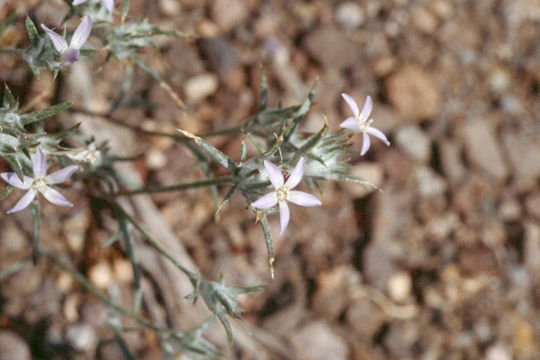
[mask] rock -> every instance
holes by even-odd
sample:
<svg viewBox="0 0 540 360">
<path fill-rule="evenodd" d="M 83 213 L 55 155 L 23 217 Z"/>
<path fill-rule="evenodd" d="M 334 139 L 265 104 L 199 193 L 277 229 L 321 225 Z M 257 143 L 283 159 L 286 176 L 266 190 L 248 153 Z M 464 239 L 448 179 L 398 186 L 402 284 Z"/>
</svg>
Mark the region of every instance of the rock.
<svg viewBox="0 0 540 360">
<path fill-rule="evenodd" d="M 93 266 L 89 271 L 88 276 L 90 281 L 97 287 L 101 289 L 105 289 L 112 283 L 113 279 L 113 274 L 111 269 L 108 264 L 103 262 L 104 263 L 98 263 Z"/>
<path fill-rule="evenodd" d="M 508 346 L 502 343 L 496 343 L 492 345 L 486 350 L 486 360 L 512 360 L 512 355 Z"/>
<path fill-rule="evenodd" d="M 513 198 L 509 198 L 503 200 L 499 206 L 498 211 L 498 215 L 502 220 L 507 221 L 514 221 L 519 219 L 522 215 L 521 204 L 517 199 Z"/>
<path fill-rule="evenodd" d="M 320 27 L 308 35 L 305 42 L 308 52 L 319 62 L 325 67 L 340 70 L 353 65 L 357 63 L 361 55 L 359 47 L 355 43 L 351 41 L 343 31 L 333 26 L 329 25 Z"/>
<path fill-rule="evenodd" d="M 290 338 L 291 343 L 294 350 L 295 359 L 302 360 L 328 360 L 326 359 L 344 360 L 348 358 L 348 347 L 344 340 L 333 331 L 326 323 L 319 321 L 313 321 L 293 333 Z"/>
<path fill-rule="evenodd" d="M 378 189 L 382 184 L 384 175 L 384 171 L 382 165 L 377 163 L 362 162 L 358 165 L 352 168 L 351 174 L 359 177 L 369 181 L 375 185 Z M 349 182 L 344 182 L 342 185 L 346 190 L 352 197 L 361 198 L 372 192 L 377 189 L 370 186 L 363 186 L 360 184 Z"/>
<path fill-rule="evenodd" d="M 199 44 L 204 59 L 207 59 L 213 71 L 217 72 L 221 81 L 226 81 L 230 72 L 240 64 L 240 57 L 237 52 L 226 38 L 212 38 L 208 39 L 202 39 Z"/>
<path fill-rule="evenodd" d="M 360 298 L 352 302 L 346 314 L 346 320 L 348 325 L 357 337 L 364 339 L 371 339 L 380 329 L 386 320 L 386 316 L 379 307 L 375 305 L 367 298 Z"/>
<path fill-rule="evenodd" d="M 540 192 L 535 192 L 537 193 L 529 194 L 525 199 L 525 208 L 528 214 L 532 215 L 533 216 L 538 219 L 540 219 Z"/>
<path fill-rule="evenodd" d="M 512 174 L 516 177 L 516 182 L 521 189 L 526 189 L 535 186 L 537 180 L 540 175 L 540 149 L 527 135 L 507 131 L 503 133 L 503 142 L 505 146 L 507 155 L 513 170 Z"/>
<path fill-rule="evenodd" d="M 69 327 L 66 332 L 66 337 L 70 345 L 76 350 L 84 352 L 89 352 L 94 350 L 99 340 L 92 326 L 88 324 L 84 323 L 77 323 Z"/>
<path fill-rule="evenodd" d="M 447 184 L 443 177 L 442 177 L 430 168 L 422 166 L 417 168 L 414 173 L 417 184 L 419 196 L 426 197 L 442 195 L 447 189 Z"/>
<path fill-rule="evenodd" d="M 421 130 L 417 125 L 409 125 L 399 128 L 396 134 L 396 144 L 412 158 L 422 162 L 426 162 L 429 160 L 431 153 L 431 142 L 427 134 Z"/>
<path fill-rule="evenodd" d="M 345 28 L 353 29 L 359 27 L 364 24 L 365 16 L 363 10 L 357 2 L 348 1 L 341 4 L 337 7 L 335 15 L 338 23 Z"/>
<path fill-rule="evenodd" d="M 397 302 L 400 303 L 406 302 L 409 298 L 411 294 L 412 286 L 412 280 L 410 276 L 407 272 L 401 271 L 394 274 L 389 280 L 387 285 L 389 294 L 392 299 Z"/>
<path fill-rule="evenodd" d="M 492 123 L 487 120 L 476 120 L 466 123 L 462 128 L 462 135 L 465 145 L 467 157 L 472 164 L 498 180 L 504 180 L 508 175 L 508 170 L 501 153 Z"/>
<path fill-rule="evenodd" d="M 523 251 L 524 257 L 524 262 L 526 267 L 531 274 L 538 274 L 540 271 L 540 226 L 533 222 L 528 221 L 524 223 L 525 233 L 525 242 Z"/>
<path fill-rule="evenodd" d="M 442 102 L 442 96 L 439 88 L 430 74 L 417 65 L 405 65 L 387 79 L 386 84 L 387 95 L 390 102 L 397 110 L 401 115 L 410 120 L 414 121 L 431 120 L 438 115 Z"/>
<path fill-rule="evenodd" d="M 437 217 L 427 223 L 426 230 L 426 234 L 431 238 L 437 241 L 441 241 L 445 239 L 459 224 L 459 216 L 454 212 L 449 212 L 439 217 Z"/>
<path fill-rule="evenodd" d="M 442 170 L 444 174 L 451 182 L 456 183 L 463 179 L 466 173 L 466 170 L 461 159 L 461 152 L 459 147 L 454 141 L 442 140 L 439 145 L 440 145 L 440 151 L 442 167 Z"/>
<path fill-rule="evenodd" d="M 415 322 L 393 322 L 384 338 L 384 343 L 387 347 L 393 359 L 411 358 L 413 344 L 417 341 L 419 334 L 418 329 Z"/>
<path fill-rule="evenodd" d="M 19 335 L 14 332 L 10 330 L 0 330 L 0 360 L 30 360 L 32 359 L 29 347 L 23 339 Z"/>
<path fill-rule="evenodd" d="M 63 230 L 66 236 L 68 244 L 71 250 L 76 253 L 80 253 L 83 249 L 85 242 L 86 231 L 87 231 L 90 220 L 90 215 L 88 211 L 77 211 L 79 212 L 74 212 L 72 216 L 65 222 Z"/>
<path fill-rule="evenodd" d="M 428 10 L 422 7 L 418 7 L 413 11 L 412 16 L 412 20 L 414 25 L 420 30 L 428 35 L 432 35 L 436 29 L 438 25 L 438 21 L 436 17 Z"/>
<path fill-rule="evenodd" d="M 313 297 L 313 301 L 312 305 L 314 310 L 318 313 L 322 314 L 325 318 L 336 319 L 342 313 L 348 302 L 347 293 L 348 288 L 352 283 L 360 281 L 357 271 L 351 266 L 344 265 L 333 269 L 331 271 L 321 273 L 317 278 L 317 289 Z"/>
<path fill-rule="evenodd" d="M 395 257 L 388 248 L 387 243 L 371 242 L 366 248 L 363 254 L 363 268 L 365 277 L 369 282 L 380 290 L 384 290 L 389 280 L 396 270 Z"/>
<path fill-rule="evenodd" d="M 184 85 L 184 92 L 188 101 L 195 103 L 199 102 L 203 99 L 217 91 L 218 87 L 218 79 L 216 75 L 209 73 L 198 75 L 188 79 Z"/>
<path fill-rule="evenodd" d="M 212 6 L 211 11 L 212 18 L 222 31 L 228 32 L 245 21 L 249 14 L 249 10 L 246 6 L 246 2 L 242 0 L 215 0 Z"/>
</svg>

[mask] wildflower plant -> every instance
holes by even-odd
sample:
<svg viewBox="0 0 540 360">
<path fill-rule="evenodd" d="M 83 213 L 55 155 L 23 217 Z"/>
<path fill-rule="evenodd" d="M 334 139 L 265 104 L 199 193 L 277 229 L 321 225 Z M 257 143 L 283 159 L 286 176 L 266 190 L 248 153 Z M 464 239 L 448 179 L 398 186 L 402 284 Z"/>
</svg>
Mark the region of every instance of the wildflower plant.
<svg viewBox="0 0 540 360">
<path fill-rule="evenodd" d="M 350 174 L 351 137 L 344 129 L 363 133 L 362 156 L 370 147 L 369 134 L 390 145 L 385 135 L 371 126 L 372 101 L 369 96 L 361 112 L 351 96 L 342 95 L 354 114 L 340 125 L 343 129 L 333 132 L 326 117 L 319 131 L 311 133 L 300 130 L 299 125 L 311 108 L 316 87 L 315 83 L 301 104 L 288 107 L 269 107 L 267 80 L 261 68 L 260 105 L 257 112 L 239 125 L 199 135 L 180 129 L 175 133 L 148 131 L 138 126 L 121 122 L 112 115 L 115 110 L 125 105 L 124 96 L 130 86 L 135 66 L 151 76 L 181 108 L 185 109 L 183 101 L 159 73 L 145 62 L 141 55 L 143 48 L 154 46 L 152 39 L 156 36 L 189 37 L 178 31 L 166 31 L 142 19 L 132 21 L 128 16 L 129 0 L 122 0 L 120 22 L 114 22 L 114 2 L 110 0 L 64 0 L 70 6 L 66 20 L 76 16 L 81 23 L 74 31 L 68 45 L 65 29 L 62 35 L 42 24 L 43 33 L 38 32 L 33 21 L 28 16 L 25 23 L 31 45 L 26 49 L 0 48 L 0 53 L 17 55 L 27 62 L 36 78 L 45 69 L 52 71 L 55 76 L 76 61 L 84 61 L 96 52 L 103 53 L 105 60 L 100 66 L 104 66 L 113 59 L 126 65 L 126 79 L 108 113 L 95 114 L 66 102 L 57 104 L 40 111 L 27 113 L 21 110 L 15 97 L 7 86 L 3 90 L 2 104 L 0 108 L 0 156 L 12 169 L 0 175 L 7 185 L 0 198 L 4 199 L 14 187 L 27 191 L 7 213 L 12 214 L 31 206 L 34 233 L 33 244 L 33 258 L 36 263 L 40 254 L 45 255 L 51 262 L 72 275 L 82 286 L 109 306 L 115 338 L 122 346 L 122 328 L 119 324 L 118 316 L 128 317 L 160 336 L 166 358 L 174 358 L 179 354 L 188 359 L 207 359 L 219 357 L 219 351 L 203 338 L 204 331 L 217 318 L 225 330 L 230 344 L 234 340 L 228 317 L 238 318 L 242 312 L 238 295 L 262 290 L 263 286 L 237 287 L 227 285 L 224 278 L 214 281 L 188 268 L 177 259 L 125 209 L 121 198 L 144 193 L 170 192 L 208 187 L 216 203 L 216 220 L 230 198 L 236 194 L 243 197 L 254 221 L 260 224 L 266 245 L 271 276 L 274 277 L 273 235 L 268 222 L 268 215 L 280 212 L 280 236 L 286 236 L 290 218 L 289 203 L 307 207 L 324 206 L 319 197 L 312 194 L 322 181 L 351 181 L 363 186 L 375 187 L 370 182 Z M 120 243 L 132 266 L 135 292 L 134 309 L 127 309 L 96 289 L 85 277 L 39 243 L 41 209 L 37 198 L 38 192 L 55 205 L 66 206 L 72 203 L 53 187 L 67 180 L 78 170 L 72 184 L 84 189 L 92 211 L 97 220 L 106 215 L 115 221 L 116 228 L 102 248 Z M 130 187 L 116 169 L 117 162 L 138 160 L 110 153 L 107 143 L 99 143 L 78 133 L 78 125 L 50 134 L 45 131 L 45 120 L 64 111 L 93 114 L 142 134 L 172 138 L 192 153 L 205 176 L 205 180 L 162 187 Z M 194 290 L 188 297 L 195 302 L 201 297 L 212 315 L 198 327 L 187 333 L 157 326 L 140 315 L 142 296 L 141 278 L 134 234 L 180 270 L 191 282 Z M 243 134 L 239 160 L 234 160 L 208 141 L 209 136 Z M 100 43 L 97 51 L 82 48 L 90 36 L 93 44 Z M 212 169 L 215 163 L 227 174 L 216 178 Z M 0 27 L 0 35 L 17 17 L 10 15 L 6 23 Z M 248 156 L 248 141 L 257 149 L 256 155 Z M 47 175 L 48 165 L 62 168 Z M 134 358 L 123 345 L 127 358 Z M 302 191 L 296 187 L 307 187 L 310 193 Z M 99 202 L 99 210 L 91 207 Z"/>
</svg>

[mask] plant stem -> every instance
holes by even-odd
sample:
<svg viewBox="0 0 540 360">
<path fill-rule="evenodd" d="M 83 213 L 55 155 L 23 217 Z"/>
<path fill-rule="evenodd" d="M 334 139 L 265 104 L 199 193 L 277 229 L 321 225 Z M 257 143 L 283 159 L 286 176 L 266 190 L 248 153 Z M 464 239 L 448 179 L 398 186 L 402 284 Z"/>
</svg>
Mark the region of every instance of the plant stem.
<svg viewBox="0 0 540 360">
<path fill-rule="evenodd" d="M 189 183 L 180 184 L 168 186 L 158 187 L 148 187 L 132 190 L 121 191 L 111 194 L 113 196 L 129 196 L 138 194 L 153 193 L 166 192 L 182 190 L 224 184 L 229 183 L 233 183 L 233 178 L 230 176 L 225 176 L 223 177 L 217 178 Z"/>
</svg>

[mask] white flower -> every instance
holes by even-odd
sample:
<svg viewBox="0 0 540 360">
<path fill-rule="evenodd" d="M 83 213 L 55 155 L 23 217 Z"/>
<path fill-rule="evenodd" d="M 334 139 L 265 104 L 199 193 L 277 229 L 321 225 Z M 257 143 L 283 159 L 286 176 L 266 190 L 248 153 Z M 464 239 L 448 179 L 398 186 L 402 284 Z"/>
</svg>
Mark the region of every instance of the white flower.
<svg viewBox="0 0 540 360">
<path fill-rule="evenodd" d="M 75 31 L 70 42 L 69 47 L 65 38 L 47 27 L 43 23 L 40 27 L 45 31 L 51 40 L 56 50 L 60 53 L 65 64 L 70 65 L 79 60 L 81 55 L 80 52 L 81 47 L 85 44 L 90 34 L 92 26 L 92 22 L 90 16 L 85 16 Z"/>
<path fill-rule="evenodd" d="M 23 210 L 29 205 L 36 196 L 39 191 L 47 200 L 54 204 L 61 206 L 73 206 L 62 194 L 48 185 L 61 183 L 67 180 L 78 169 L 77 165 L 69 166 L 46 176 L 46 157 L 39 147 L 33 157 L 33 168 L 34 178 L 24 176 L 22 182 L 15 172 L 5 172 L 0 175 L 7 183 L 19 189 L 28 190 L 26 194 L 16 203 L 14 207 L 7 212 L 9 214 Z"/>
<path fill-rule="evenodd" d="M 379 130 L 370 126 L 374 119 L 369 119 L 373 105 L 371 97 L 367 96 L 366 102 L 363 107 L 361 113 L 354 99 L 350 96 L 342 92 L 342 96 L 353 112 L 354 116 L 348 118 L 340 124 L 340 127 L 362 132 L 363 140 L 361 152 L 363 156 L 368 150 L 370 146 L 370 140 L 368 134 L 378 138 L 389 147 L 390 143 L 384 134 Z"/>
<path fill-rule="evenodd" d="M 304 158 L 302 157 L 298 162 L 285 183 L 283 175 L 277 166 L 270 162 L 265 160 L 264 165 L 269 178 L 275 190 L 263 196 L 250 205 L 260 209 L 267 209 L 279 204 L 280 220 L 280 236 L 285 230 L 289 222 L 290 214 L 287 202 L 291 202 L 303 206 L 320 206 L 322 202 L 314 196 L 305 192 L 290 190 L 298 185 L 302 178 L 304 173 Z"/>
<path fill-rule="evenodd" d="M 102 0 L 103 5 L 106 7 L 110 14 L 111 13 L 112 13 L 114 9 L 114 0 Z M 75 6 L 79 5 L 88 1 L 89 0 L 74 0 L 72 4 Z"/>
</svg>

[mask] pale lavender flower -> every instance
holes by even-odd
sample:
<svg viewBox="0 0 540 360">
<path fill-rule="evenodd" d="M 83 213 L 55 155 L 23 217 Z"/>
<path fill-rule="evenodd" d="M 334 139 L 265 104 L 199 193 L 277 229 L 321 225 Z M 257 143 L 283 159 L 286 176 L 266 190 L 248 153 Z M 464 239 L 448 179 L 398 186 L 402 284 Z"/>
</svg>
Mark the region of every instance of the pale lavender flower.
<svg viewBox="0 0 540 360">
<path fill-rule="evenodd" d="M 280 236 L 285 230 L 289 222 L 290 214 L 287 202 L 291 202 L 298 205 L 311 207 L 321 205 L 321 201 L 314 196 L 305 192 L 290 190 L 298 185 L 302 178 L 304 173 L 304 158 L 302 157 L 298 162 L 285 183 L 283 175 L 277 166 L 270 162 L 265 160 L 264 165 L 269 178 L 275 190 L 261 197 L 250 205 L 260 209 L 267 209 L 279 204 L 280 220 Z"/>
<path fill-rule="evenodd" d="M 28 190 L 26 194 L 7 212 L 9 214 L 23 210 L 29 205 L 39 192 L 49 201 L 54 204 L 61 206 L 73 206 L 62 194 L 48 185 L 61 183 L 67 180 L 78 169 L 77 165 L 69 166 L 46 176 L 46 171 L 47 167 L 45 154 L 38 148 L 33 158 L 33 168 L 34 178 L 24 176 L 22 181 L 15 172 L 5 172 L 0 175 L 5 181 L 14 187 L 19 189 Z"/>
<path fill-rule="evenodd" d="M 60 53 L 65 64 L 70 65 L 79 60 L 81 55 L 80 52 L 81 47 L 85 44 L 90 34 L 92 26 L 92 19 L 87 15 L 82 20 L 80 24 L 75 31 L 70 42 L 69 47 L 65 38 L 47 27 L 43 23 L 41 26 L 43 30 L 47 33 L 57 51 Z"/>
<path fill-rule="evenodd" d="M 378 138 L 389 147 L 390 143 L 384 134 L 379 130 L 370 126 L 374 119 L 369 119 L 373 106 L 372 98 L 368 95 L 361 112 L 360 111 L 354 99 L 350 96 L 348 94 L 342 93 L 342 97 L 347 103 L 353 112 L 354 116 L 348 118 L 339 125 L 343 128 L 362 132 L 363 140 L 361 152 L 363 156 L 368 150 L 370 146 L 370 139 L 368 135 L 372 135 Z"/>
<path fill-rule="evenodd" d="M 105 6 L 110 13 L 112 13 L 114 8 L 114 0 L 102 0 L 103 5 Z M 83 3 L 85 3 L 89 0 L 74 0 L 72 4 L 75 6 L 79 5 Z"/>
</svg>

